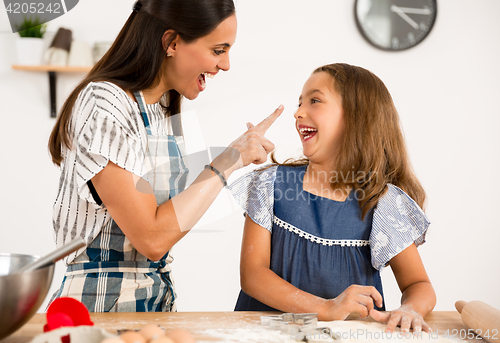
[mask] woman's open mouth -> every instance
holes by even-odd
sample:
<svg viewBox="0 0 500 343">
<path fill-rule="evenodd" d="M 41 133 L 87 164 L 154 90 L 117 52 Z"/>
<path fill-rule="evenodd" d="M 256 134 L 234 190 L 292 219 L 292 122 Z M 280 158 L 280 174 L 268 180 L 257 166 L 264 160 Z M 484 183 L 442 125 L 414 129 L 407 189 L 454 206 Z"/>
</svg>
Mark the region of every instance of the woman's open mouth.
<svg viewBox="0 0 500 343">
<path fill-rule="evenodd" d="M 205 74 L 200 74 L 198 77 L 198 87 L 200 91 L 201 91 L 205 90 L 206 86 Z"/>
<path fill-rule="evenodd" d="M 214 78 L 216 73 L 210 73 L 206 72 L 204 73 L 203 73 L 198 76 L 198 86 L 200 91 L 202 91 L 206 89 L 206 78 Z"/>
</svg>

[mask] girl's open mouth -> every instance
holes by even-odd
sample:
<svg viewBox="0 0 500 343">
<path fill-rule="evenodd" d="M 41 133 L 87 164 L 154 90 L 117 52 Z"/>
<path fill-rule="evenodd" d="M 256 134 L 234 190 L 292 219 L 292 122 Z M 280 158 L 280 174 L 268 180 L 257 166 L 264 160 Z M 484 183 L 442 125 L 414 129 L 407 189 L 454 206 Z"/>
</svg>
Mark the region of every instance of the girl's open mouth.
<svg viewBox="0 0 500 343">
<path fill-rule="evenodd" d="M 300 133 L 302 138 L 302 141 L 305 141 L 315 136 L 317 132 L 317 129 L 310 127 L 300 127 L 299 130 Z"/>
</svg>

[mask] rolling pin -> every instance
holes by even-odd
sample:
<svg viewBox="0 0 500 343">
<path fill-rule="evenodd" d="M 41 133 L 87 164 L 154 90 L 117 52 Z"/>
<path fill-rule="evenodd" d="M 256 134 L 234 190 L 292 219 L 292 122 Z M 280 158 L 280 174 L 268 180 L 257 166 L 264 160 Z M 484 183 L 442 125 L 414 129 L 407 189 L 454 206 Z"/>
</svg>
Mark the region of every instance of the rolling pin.
<svg viewBox="0 0 500 343">
<path fill-rule="evenodd" d="M 476 300 L 476 301 L 467 302 L 463 301 L 458 301 L 454 304 L 457 310 L 461 315 L 463 323 L 469 328 L 474 330 L 479 335 L 489 342 L 500 342 L 500 311 L 489 305 L 481 301 Z"/>
</svg>

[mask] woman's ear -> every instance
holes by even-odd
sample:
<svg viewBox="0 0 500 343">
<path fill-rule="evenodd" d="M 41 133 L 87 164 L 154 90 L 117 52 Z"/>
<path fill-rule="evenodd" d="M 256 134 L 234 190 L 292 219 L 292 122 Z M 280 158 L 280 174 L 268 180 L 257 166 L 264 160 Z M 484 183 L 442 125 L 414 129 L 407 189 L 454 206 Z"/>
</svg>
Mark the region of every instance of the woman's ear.
<svg viewBox="0 0 500 343">
<path fill-rule="evenodd" d="M 166 54 L 170 54 L 171 55 L 176 50 L 178 41 L 180 37 L 176 31 L 171 29 L 165 31 L 162 37 L 162 42 L 163 50 L 164 50 Z"/>
</svg>

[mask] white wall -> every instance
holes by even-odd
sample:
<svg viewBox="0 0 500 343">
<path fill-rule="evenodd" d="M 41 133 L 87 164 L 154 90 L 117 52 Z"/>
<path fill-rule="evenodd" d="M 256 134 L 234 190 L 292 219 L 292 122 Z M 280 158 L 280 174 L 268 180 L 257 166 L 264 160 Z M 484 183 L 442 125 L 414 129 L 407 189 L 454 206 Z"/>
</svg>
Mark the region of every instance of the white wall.
<svg viewBox="0 0 500 343">
<path fill-rule="evenodd" d="M 500 282 L 500 225 L 496 215 L 500 206 L 500 186 L 496 180 L 500 166 L 500 108 L 497 97 L 500 92 L 500 45 L 498 41 L 500 0 L 438 0 L 438 20 L 429 37 L 417 47 L 404 52 L 390 53 L 377 50 L 365 42 L 357 30 L 353 16 L 353 0 L 286 0 L 236 0 L 239 25 L 237 43 L 231 52 L 231 71 L 209 81 L 207 90 L 194 102 L 185 101 L 185 109 L 196 109 L 208 146 L 226 146 L 244 129 L 247 121 L 258 122 L 283 102 L 286 111 L 269 131 L 267 136 L 276 144 L 279 157 L 295 156 L 301 147 L 293 128 L 293 114 L 302 85 L 315 67 L 332 62 L 345 62 L 362 66 L 375 72 L 388 86 L 400 113 L 413 165 L 428 194 L 427 212 L 432 222 L 426 244 L 419 249 L 438 296 L 437 310 L 454 310 L 455 300 L 483 300 L 500 309 L 498 286 Z M 5 11 L 0 8 L 0 135 L 2 192 L 0 211 L 0 252 L 45 254 L 54 249 L 51 227 L 51 210 L 58 182 L 58 170 L 51 164 L 46 148 L 47 139 L 54 122 L 48 115 L 48 82 L 46 74 L 15 71 L 10 67 L 15 61 L 14 42 Z M 239 290 L 238 262 L 243 219 L 240 210 L 220 214 L 220 221 L 194 229 L 174 250 L 175 261 L 173 265 L 179 298 L 178 306 L 181 311 L 199 311 L 232 310 Z M 113 39 L 129 14 L 132 0 L 87 0 L 80 2 L 74 10 L 50 23 L 49 30 L 55 31 L 61 26 L 72 29 L 75 38 L 92 42 Z M 382 273 L 388 307 L 393 308 L 398 305 L 400 294 L 389 268 Z M 59 75 L 58 106 L 83 75 Z M 65 267 L 59 261 L 52 289 L 58 288 Z"/>
</svg>

